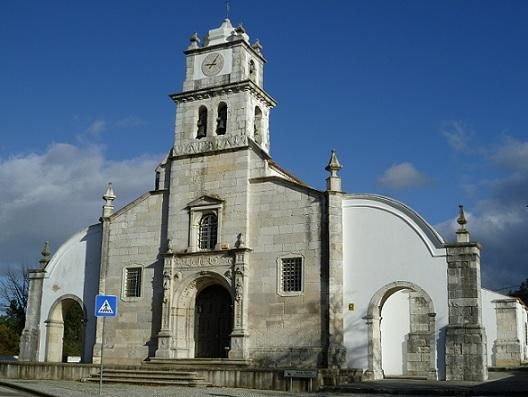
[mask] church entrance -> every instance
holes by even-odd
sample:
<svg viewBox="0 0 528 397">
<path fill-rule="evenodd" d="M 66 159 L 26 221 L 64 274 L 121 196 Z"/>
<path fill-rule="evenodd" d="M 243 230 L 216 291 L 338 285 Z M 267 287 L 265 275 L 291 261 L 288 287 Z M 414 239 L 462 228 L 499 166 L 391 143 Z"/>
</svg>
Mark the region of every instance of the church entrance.
<svg viewBox="0 0 528 397">
<path fill-rule="evenodd" d="M 195 314 L 195 357 L 200 358 L 226 358 L 229 350 L 230 342 L 230 334 L 232 330 L 233 312 L 231 297 L 228 291 L 220 285 L 212 285 L 202 290 L 196 297 Z"/>
</svg>

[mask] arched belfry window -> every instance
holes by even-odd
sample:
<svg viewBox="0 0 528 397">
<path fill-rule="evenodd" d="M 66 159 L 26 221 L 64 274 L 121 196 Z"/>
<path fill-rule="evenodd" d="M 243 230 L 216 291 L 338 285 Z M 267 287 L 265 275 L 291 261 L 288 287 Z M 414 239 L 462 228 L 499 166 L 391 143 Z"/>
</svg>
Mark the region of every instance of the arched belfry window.
<svg viewBox="0 0 528 397">
<path fill-rule="evenodd" d="M 256 79 L 256 71 L 255 62 L 252 60 L 250 60 L 249 63 L 249 76 L 250 80 L 255 81 Z"/>
<path fill-rule="evenodd" d="M 196 137 L 199 139 L 207 136 L 207 108 L 204 106 L 200 106 L 198 113 L 197 132 L 197 133 Z"/>
<path fill-rule="evenodd" d="M 227 125 L 227 104 L 223 102 L 221 102 L 218 106 L 217 116 L 218 115 L 216 122 L 217 120 L 216 134 L 219 135 L 223 135 L 226 133 Z"/>
<path fill-rule="evenodd" d="M 217 241 L 217 229 L 218 225 L 217 218 L 215 214 L 210 213 L 206 214 L 201 218 L 199 228 L 199 249 L 214 249 L 216 245 Z"/>
<path fill-rule="evenodd" d="M 257 106 L 255 107 L 254 116 L 254 138 L 257 143 L 261 144 L 262 142 L 262 113 L 261 109 Z"/>
</svg>

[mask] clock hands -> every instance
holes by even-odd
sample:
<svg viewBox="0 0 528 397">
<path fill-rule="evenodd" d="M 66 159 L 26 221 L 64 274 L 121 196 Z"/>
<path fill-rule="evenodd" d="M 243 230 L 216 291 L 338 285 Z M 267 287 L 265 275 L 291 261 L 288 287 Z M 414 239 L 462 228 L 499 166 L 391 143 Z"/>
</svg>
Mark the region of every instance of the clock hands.
<svg viewBox="0 0 528 397">
<path fill-rule="evenodd" d="M 221 53 L 211 53 L 204 57 L 201 65 L 201 69 L 205 76 L 210 76 L 217 75 L 221 71 L 224 66 L 224 59 Z"/>
<path fill-rule="evenodd" d="M 205 66 L 208 66 L 209 68 L 210 69 L 215 66 L 216 66 L 216 61 L 218 60 L 219 56 L 220 55 L 216 55 L 216 56 L 212 62 L 210 63 L 205 64 Z"/>
</svg>

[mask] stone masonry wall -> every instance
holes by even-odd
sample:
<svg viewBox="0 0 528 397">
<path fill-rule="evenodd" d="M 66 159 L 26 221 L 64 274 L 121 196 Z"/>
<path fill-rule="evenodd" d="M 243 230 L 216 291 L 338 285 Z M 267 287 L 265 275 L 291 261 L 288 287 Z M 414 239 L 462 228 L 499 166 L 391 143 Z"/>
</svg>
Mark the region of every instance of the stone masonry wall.
<svg viewBox="0 0 528 397">
<path fill-rule="evenodd" d="M 162 209 L 163 195 L 161 191 L 138 200 L 124 210 L 114 214 L 110 223 L 108 266 L 106 278 L 106 294 L 118 296 L 118 318 L 107 318 L 105 326 L 105 362 L 125 364 L 141 362 L 155 351 L 155 337 L 159 329 L 159 316 L 162 270 L 163 263 L 158 258 L 161 244 L 165 244 L 162 231 Z M 143 267 L 141 298 L 127 298 L 122 295 L 124 269 L 129 266 L 139 266 Z"/>
<path fill-rule="evenodd" d="M 321 307 L 321 267 L 323 263 L 321 244 L 321 219 L 323 207 L 322 196 L 309 190 L 273 181 L 263 181 L 251 183 L 250 208 L 250 236 L 249 245 L 252 249 L 250 268 L 249 301 L 250 355 L 259 366 L 282 366 L 311 367 L 316 366 L 321 359 L 322 312 Z M 301 256 L 304 262 L 304 280 L 302 293 L 285 296 L 280 292 L 280 260 L 285 256 Z"/>
</svg>

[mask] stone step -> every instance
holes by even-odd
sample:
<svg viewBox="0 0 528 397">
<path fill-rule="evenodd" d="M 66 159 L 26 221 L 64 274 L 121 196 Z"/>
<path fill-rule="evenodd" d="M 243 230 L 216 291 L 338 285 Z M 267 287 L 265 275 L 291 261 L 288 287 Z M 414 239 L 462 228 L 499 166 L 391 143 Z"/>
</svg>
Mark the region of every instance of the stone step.
<svg viewBox="0 0 528 397">
<path fill-rule="evenodd" d="M 191 359 L 166 359 L 152 358 L 148 361 L 144 362 L 143 366 L 155 366 L 161 368 L 188 368 L 192 369 L 211 368 L 249 368 L 250 362 L 246 360 L 220 359 L 195 358 Z"/>
<path fill-rule="evenodd" d="M 156 385 L 195 386 L 207 386 L 205 380 L 195 372 L 191 371 L 179 371 L 155 369 L 127 369 L 109 368 L 104 370 L 103 375 L 103 383 L 126 383 L 133 384 Z M 100 378 L 100 374 L 98 373 L 86 378 L 81 381 L 90 382 L 99 382 Z"/>
<path fill-rule="evenodd" d="M 119 383 L 130 384 L 153 385 L 165 385 L 194 387 L 207 386 L 207 383 L 203 381 L 191 380 L 178 380 L 174 379 L 166 380 L 162 379 L 140 378 L 136 378 L 138 379 L 128 377 L 118 378 L 108 378 L 105 376 L 103 376 L 103 383 Z M 86 378 L 81 381 L 88 382 L 99 382 L 100 380 L 98 376 L 97 377 L 93 376 L 95 377 Z"/>
<path fill-rule="evenodd" d="M 104 369 L 104 376 L 120 376 L 120 375 L 137 377 L 138 376 L 146 376 L 153 377 L 157 376 L 177 378 L 200 378 L 196 372 L 183 371 L 163 370 L 132 370 L 110 369 Z"/>
</svg>

